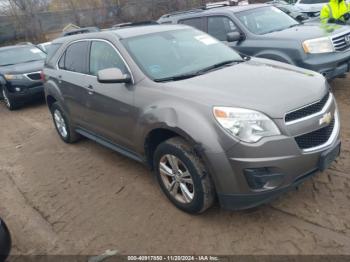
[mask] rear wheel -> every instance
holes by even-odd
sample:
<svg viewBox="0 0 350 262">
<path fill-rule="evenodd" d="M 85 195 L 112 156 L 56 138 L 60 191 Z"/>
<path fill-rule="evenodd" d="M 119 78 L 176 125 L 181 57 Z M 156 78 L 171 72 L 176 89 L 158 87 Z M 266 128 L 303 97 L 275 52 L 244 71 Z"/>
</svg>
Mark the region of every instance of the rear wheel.
<svg viewBox="0 0 350 262">
<path fill-rule="evenodd" d="M 51 107 L 51 112 L 56 129 L 59 135 L 64 142 L 69 143 L 73 143 L 79 140 L 80 137 L 78 133 L 77 134 L 71 125 L 71 124 L 68 118 L 65 114 L 60 105 L 56 102 Z"/>
<path fill-rule="evenodd" d="M 192 214 L 201 213 L 211 207 L 214 201 L 215 193 L 214 187 L 209 175 L 201 160 L 195 153 L 192 147 L 187 142 L 180 138 L 176 137 L 177 138 L 172 138 L 159 145 L 155 153 L 154 159 L 154 163 L 157 179 L 163 191 L 168 198 L 175 206 L 184 211 Z"/>
</svg>

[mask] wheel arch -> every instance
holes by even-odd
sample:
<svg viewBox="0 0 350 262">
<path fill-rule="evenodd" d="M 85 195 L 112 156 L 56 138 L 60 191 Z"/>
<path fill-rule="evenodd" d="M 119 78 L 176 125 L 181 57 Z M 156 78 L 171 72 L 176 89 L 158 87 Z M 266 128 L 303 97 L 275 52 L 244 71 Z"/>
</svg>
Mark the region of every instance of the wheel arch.
<svg viewBox="0 0 350 262">
<path fill-rule="evenodd" d="M 157 126 L 148 131 L 145 137 L 144 142 L 144 150 L 147 163 L 152 170 L 153 168 L 153 156 L 158 146 L 165 141 L 171 138 L 176 137 L 181 137 L 187 142 L 194 148 L 196 153 L 202 158 L 203 154 L 202 153 L 201 146 L 189 135 L 184 131 L 178 128 L 173 128 L 166 126 Z"/>
<path fill-rule="evenodd" d="M 51 95 L 47 95 L 46 97 L 46 101 L 49 108 L 51 111 L 52 106 L 56 101 L 57 103 L 57 99 L 53 96 Z"/>
<path fill-rule="evenodd" d="M 262 58 L 274 60 L 280 62 L 286 63 L 288 64 L 295 65 L 295 63 L 289 56 L 284 53 L 277 51 L 271 50 L 267 50 L 256 54 L 255 57 L 260 58 Z"/>
<path fill-rule="evenodd" d="M 45 97 L 48 108 L 51 110 L 53 103 L 58 102 L 59 102 L 63 110 L 67 113 L 69 113 L 68 109 L 64 102 L 64 98 L 60 90 L 60 89 L 54 81 L 49 81 L 45 83 Z"/>
</svg>

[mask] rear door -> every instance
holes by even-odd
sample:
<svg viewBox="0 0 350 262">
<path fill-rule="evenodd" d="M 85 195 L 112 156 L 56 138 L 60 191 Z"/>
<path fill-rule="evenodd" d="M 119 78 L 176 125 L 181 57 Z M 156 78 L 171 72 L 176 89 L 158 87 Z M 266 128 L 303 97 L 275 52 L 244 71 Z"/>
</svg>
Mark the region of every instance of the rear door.
<svg viewBox="0 0 350 262">
<path fill-rule="evenodd" d="M 89 49 L 90 41 L 83 41 L 75 42 L 69 45 L 59 61 L 58 65 L 59 69 L 58 80 L 61 92 L 72 119 L 76 124 L 87 129 L 88 127 L 87 117 L 89 113 L 89 106 L 88 102 L 90 89 L 85 75 L 88 73 L 88 67 Z"/>
<path fill-rule="evenodd" d="M 114 143 L 127 148 L 132 148 L 132 143 L 131 139 L 135 122 L 135 112 L 133 100 L 134 88 L 133 84 L 115 83 L 111 84 L 101 83 L 97 82 L 97 75 L 100 70 L 111 68 L 119 68 L 125 74 L 132 75 L 121 55 L 113 44 L 104 40 L 94 40 L 91 44 L 90 56 L 89 73 L 88 80 L 92 88 L 93 94 L 89 96 L 90 112 L 87 119 L 92 126 L 91 130 L 96 134 Z"/>
</svg>

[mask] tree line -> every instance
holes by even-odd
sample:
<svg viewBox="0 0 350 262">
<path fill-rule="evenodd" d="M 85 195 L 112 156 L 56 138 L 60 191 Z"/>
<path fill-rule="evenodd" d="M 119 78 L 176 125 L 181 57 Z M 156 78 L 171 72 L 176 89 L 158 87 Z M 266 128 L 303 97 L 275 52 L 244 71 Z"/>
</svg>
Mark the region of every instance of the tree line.
<svg viewBox="0 0 350 262">
<path fill-rule="evenodd" d="M 122 10 L 124 7 L 133 2 L 141 5 L 143 0 L 0 0 L 0 15 L 9 17 L 15 24 L 17 29 L 22 32 L 26 40 L 36 42 L 43 41 L 44 35 L 41 22 L 37 15 L 43 12 L 57 12 L 69 10 L 73 13 L 74 21 L 71 22 L 80 26 L 80 16 L 81 10 L 95 10 L 99 8 L 110 7 L 115 8 L 115 10 Z M 201 6 L 208 2 L 213 2 L 208 0 L 162 0 L 168 2 L 167 10 L 173 11 Z M 157 5 L 160 0 L 147 0 L 152 3 L 152 18 L 153 16 L 153 12 L 157 13 Z"/>
</svg>

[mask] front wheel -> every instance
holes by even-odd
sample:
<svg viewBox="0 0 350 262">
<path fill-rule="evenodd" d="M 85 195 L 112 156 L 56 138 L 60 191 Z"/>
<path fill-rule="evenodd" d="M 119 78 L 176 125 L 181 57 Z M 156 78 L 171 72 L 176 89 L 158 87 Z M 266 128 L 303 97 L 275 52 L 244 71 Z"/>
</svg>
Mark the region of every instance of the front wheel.
<svg viewBox="0 0 350 262">
<path fill-rule="evenodd" d="M 17 103 L 11 98 L 9 96 L 5 88 L 2 88 L 2 96 L 4 101 L 7 108 L 12 111 L 13 110 L 17 109 L 18 107 Z"/>
<path fill-rule="evenodd" d="M 215 193 L 214 187 L 208 172 L 207 171 L 201 160 L 196 154 L 191 146 L 187 142 L 180 138 L 176 137 L 168 140 L 157 147 L 154 158 L 154 165 L 157 179 L 162 190 L 168 198 L 175 206 L 184 211 L 193 214 L 201 213 L 211 207 L 214 201 Z"/>
</svg>

